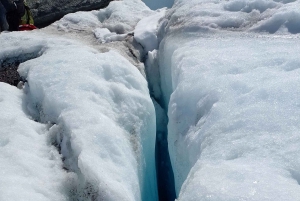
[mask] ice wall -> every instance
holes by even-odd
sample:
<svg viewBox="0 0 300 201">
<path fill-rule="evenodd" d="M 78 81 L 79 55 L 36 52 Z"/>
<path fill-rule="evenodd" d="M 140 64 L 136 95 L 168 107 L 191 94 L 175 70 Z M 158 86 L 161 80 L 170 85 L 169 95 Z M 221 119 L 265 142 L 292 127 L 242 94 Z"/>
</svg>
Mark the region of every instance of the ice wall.
<svg viewBox="0 0 300 201">
<path fill-rule="evenodd" d="M 25 86 L 24 91 L 27 97 L 22 106 L 37 121 L 51 125 L 50 131 L 45 138 L 52 143 L 45 145 L 41 145 L 42 149 L 49 149 L 55 145 L 63 157 L 63 164 L 59 167 L 67 176 L 56 181 L 55 186 L 63 185 L 63 195 L 71 200 L 157 200 L 155 164 L 155 116 L 154 107 L 150 98 L 146 80 L 135 66 L 114 51 L 102 53 L 78 43 L 64 39 L 46 37 L 40 32 L 1 33 L 0 42 L 3 47 L 0 51 L 0 61 L 5 60 L 9 57 L 21 57 L 27 54 L 37 54 L 41 56 L 20 65 L 19 73 L 29 81 Z M 16 186 L 15 195 L 20 196 L 20 186 Z M 14 181 L 19 182 L 23 178 L 16 176 Z M 24 198 L 30 201 L 30 195 L 25 194 Z M 30 189 L 35 188 L 33 184 L 25 186 Z M 9 163 L 5 161 L 2 165 L 9 167 Z M 17 158 L 16 163 L 20 163 L 22 159 Z M 25 166 L 31 162 L 24 161 Z M 22 141 L 18 141 L 19 145 L 22 146 Z M 36 152 L 33 146 L 31 152 Z M 0 181 L 1 186 L 6 184 Z M 11 149 L 11 154 L 15 153 Z M 44 157 L 48 157 L 46 152 Z M 40 188 L 44 190 L 41 184 Z"/>
<path fill-rule="evenodd" d="M 286 2 L 264 1 L 260 3 L 256 1 L 240 1 L 226 2 L 206 1 L 202 2 L 178 0 L 175 5 L 167 14 L 166 21 L 162 23 L 161 34 L 165 35 L 158 52 L 162 91 L 169 118 L 168 130 L 169 149 L 175 177 L 176 192 L 179 200 L 281 200 L 299 200 L 299 176 L 300 168 L 299 153 L 300 141 L 298 120 L 299 114 L 299 66 L 300 62 L 298 52 L 300 47 L 299 36 L 290 31 L 289 25 L 273 19 L 280 17 L 292 16 L 283 13 L 294 13 L 290 21 L 297 20 L 299 11 L 295 11 L 300 1 Z M 250 5 L 261 9 L 262 3 L 268 7 L 258 12 L 254 9 L 246 10 L 242 9 Z M 275 31 L 270 31 L 262 28 L 271 21 L 272 27 L 280 27 Z M 238 10 L 228 8 L 228 4 L 240 5 L 243 7 Z M 256 15 L 265 16 L 263 20 L 257 21 L 252 17 Z"/>
</svg>

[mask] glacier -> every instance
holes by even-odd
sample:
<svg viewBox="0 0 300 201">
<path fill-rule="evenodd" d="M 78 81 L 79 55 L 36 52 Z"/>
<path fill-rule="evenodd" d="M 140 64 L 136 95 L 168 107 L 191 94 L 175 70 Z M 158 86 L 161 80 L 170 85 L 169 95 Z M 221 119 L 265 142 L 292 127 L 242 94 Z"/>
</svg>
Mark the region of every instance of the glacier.
<svg viewBox="0 0 300 201">
<path fill-rule="evenodd" d="M 69 14 L 45 28 L 29 32 L 0 32 L 0 67 L 16 61 L 21 63 L 18 70 L 23 80 L 17 88 L 0 82 L 0 168 L 0 200 L 77 200 L 81 201 L 112 200 L 140 200 L 217 201 L 264 200 L 281 201 L 300 200 L 300 167 L 299 152 L 300 142 L 299 127 L 300 49 L 299 0 L 176 0 L 156 1 L 125 0 L 110 2 L 109 6 L 103 9 Z"/>
<path fill-rule="evenodd" d="M 273 1 L 192 1 L 178 0 L 166 15 L 166 20 L 162 24 L 161 32 L 163 36 L 158 55 L 163 103 L 168 110 L 168 139 L 170 155 L 174 172 L 176 192 L 179 200 L 299 200 L 299 145 L 300 141 L 298 120 L 299 114 L 299 59 L 298 55 L 299 47 L 299 25 L 291 24 L 298 19 L 298 12 L 299 1 L 286 1 L 281 2 Z"/>
</svg>

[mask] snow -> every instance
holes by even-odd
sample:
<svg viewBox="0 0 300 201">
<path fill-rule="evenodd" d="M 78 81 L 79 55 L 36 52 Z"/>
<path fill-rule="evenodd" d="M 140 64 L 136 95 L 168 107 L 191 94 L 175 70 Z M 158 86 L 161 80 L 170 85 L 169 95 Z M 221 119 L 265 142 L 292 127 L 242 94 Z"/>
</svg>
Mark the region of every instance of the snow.
<svg viewBox="0 0 300 201">
<path fill-rule="evenodd" d="M 28 103 L 24 102 L 22 107 L 40 122 L 47 124 L 54 124 L 50 134 L 43 137 L 53 138 L 56 144 L 59 144 L 64 161 L 64 167 L 73 174 L 70 178 L 65 179 L 59 175 L 53 178 L 61 177 L 57 182 L 58 186 L 66 182 L 64 196 L 74 199 L 80 197 L 110 200 L 157 200 L 154 150 L 155 144 L 155 115 L 154 107 L 150 98 L 146 81 L 136 67 L 117 53 L 112 51 L 102 53 L 78 43 L 64 39 L 45 37 L 39 32 L 32 33 L 2 33 L 0 39 L 5 48 L 1 49 L 1 60 L 5 61 L 9 57 L 17 58 L 26 55 L 35 55 L 32 59 L 20 64 L 19 73 L 28 80 L 28 85 L 24 87 L 24 92 L 28 98 Z M 45 149 L 54 149 L 52 145 L 41 144 L 41 140 L 35 143 Z M 35 175 L 39 179 L 52 184 L 54 181 Z M 33 147 L 27 152 L 38 153 L 38 149 Z M 4 135 L 10 127 L 1 131 Z M 9 168 L 10 164 L 4 163 L 4 167 Z M 31 199 L 29 195 L 23 199 Z M 23 146 L 20 140 L 18 146 Z M 16 181 L 22 179 L 16 176 Z M 28 188 L 35 188 L 31 184 Z M 45 152 L 45 156 L 51 155 Z M 34 163 L 40 163 L 39 159 Z M 17 192 L 15 196 L 20 196 Z M 58 198 L 53 200 L 63 200 Z M 2 103 L 1 108 L 5 107 Z M 19 190 L 17 185 L 16 192 Z"/>
<path fill-rule="evenodd" d="M 100 26 L 101 24 L 97 16 L 98 11 L 92 11 L 90 12 L 81 12 L 71 13 L 65 16 L 60 20 L 53 23 L 52 26 L 56 27 L 59 30 L 66 32 L 77 31 L 81 31 L 86 30 L 84 31 L 92 30 Z"/>
<path fill-rule="evenodd" d="M 139 0 L 124 0 L 122 1 L 112 1 L 107 8 L 99 10 L 98 17 L 101 23 L 103 28 L 107 28 L 112 32 L 119 33 L 117 34 L 122 34 L 127 33 L 134 30 L 135 26 L 138 22 L 138 21 L 147 16 L 151 15 L 154 11 L 152 11 L 143 3 Z"/>
<path fill-rule="evenodd" d="M 194 1 L 177 0 L 172 8 L 167 12 L 165 21 L 161 23 L 161 32 L 164 36 L 158 52 L 158 57 L 164 105 L 168 110 L 169 123 L 168 128 L 169 151 L 174 172 L 176 191 L 179 200 L 298 200 L 300 196 L 299 178 L 300 166 L 299 153 L 300 141 L 298 120 L 300 112 L 299 107 L 299 50 L 300 46 L 297 26 L 289 26 L 291 22 L 297 21 L 299 1 L 287 2 L 263 1 Z"/>
<path fill-rule="evenodd" d="M 125 41 L 125 40 L 128 35 L 129 34 L 120 34 L 112 33 L 106 28 L 98 28 L 94 30 L 94 34 L 96 38 L 97 38 L 100 43 L 108 43 L 116 41 Z"/>
<path fill-rule="evenodd" d="M 47 136 L 48 125 L 44 125 L 36 122 L 29 118 L 25 111 L 23 111 L 23 99 L 25 98 L 23 92 L 14 87 L 0 82 L 0 100 L 1 110 L 0 123 L 1 129 L 0 134 L 0 175 L 1 179 L 0 186 L 0 200 L 26 200 L 28 199 L 48 201 L 53 200 L 68 200 L 64 194 L 63 189 L 63 181 L 67 180 L 67 176 L 62 169 L 62 164 L 61 157 L 56 149 L 50 146 L 50 142 Z"/>
<path fill-rule="evenodd" d="M 60 20 L 56 22 L 51 25 L 59 29 L 68 32 L 72 30 L 78 30 L 83 31 L 92 30 L 96 28 L 107 28 L 111 32 L 118 34 L 122 34 L 127 33 L 133 31 L 138 21 L 145 17 L 151 15 L 156 12 L 151 10 L 143 3 L 139 0 L 126 0 L 122 1 L 112 1 L 106 8 L 89 12 L 81 12 L 71 13 L 65 16 Z"/>
<path fill-rule="evenodd" d="M 200 2 L 196 0 L 184 1 L 186 0 L 177 0 L 173 9 L 177 13 L 172 13 L 172 17 L 169 21 L 175 24 L 181 29 L 183 26 L 186 31 L 188 29 L 200 32 L 207 31 L 225 30 L 255 32 L 266 32 L 271 33 L 282 32 L 282 29 L 287 29 L 286 32 L 295 34 L 300 32 L 299 25 L 296 23 L 299 18 L 300 12 L 298 8 L 300 3 L 299 1 L 284 1 L 262 0 L 244 0 L 222 1 L 207 0 Z"/>
<path fill-rule="evenodd" d="M 300 53 L 299 0 L 236 0 L 228 1 L 206 0 L 182 0 L 168 1 L 125 0 L 111 2 L 107 8 L 88 12 L 80 12 L 69 14 L 45 29 L 30 32 L 0 33 L 0 64 L 14 60 L 20 61 L 19 73 L 28 81 L 22 90 L 0 82 L 0 168 L 0 200 L 144 200 L 158 200 L 156 179 L 155 162 L 155 139 L 157 131 L 159 143 L 165 147 L 167 143 L 165 139 L 168 132 L 168 143 L 178 201 L 203 200 L 217 201 L 262 200 L 271 201 L 300 200 L 300 146 L 299 125 Z M 139 60 L 145 59 L 147 83 L 142 70 L 138 71 Z M 172 180 L 171 171 L 166 170 L 167 174 L 157 180 L 167 183 Z M 158 161 L 156 166 L 169 167 L 162 161 Z M 158 154 L 158 158 L 168 159 L 166 153 Z M 171 9 L 154 10 L 166 6 Z M 145 49 L 138 54 L 140 46 L 135 41 Z M 171 196 L 173 190 L 168 188 Z"/>
<path fill-rule="evenodd" d="M 201 197 L 204 201 L 206 196 L 211 196 L 211 200 L 236 200 L 250 198 L 254 200 L 296 200 L 299 195 L 299 184 L 292 172 L 299 172 L 300 165 L 298 148 L 300 141 L 298 133 L 299 99 L 298 93 L 294 89 L 299 87 L 299 57 L 294 52 L 299 50 L 300 46 L 295 44 L 298 39 L 283 39 L 264 38 L 265 42 L 260 39 L 244 37 L 240 38 L 234 35 L 225 39 L 205 38 L 187 42 L 180 41 L 184 46 L 177 49 L 173 56 L 173 63 L 180 65 L 173 67 L 173 75 L 172 79 L 174 91 L 171 96 L 169 107 L 169 147 L 176 180 L 177 192 L 180 192 L 178 200 L 192 200 L 199 199 L 197 192 L 202 192 Z M 202 49 L 201 44 L 206 44 Z M 229 53 L 224 55 L 224 50 Z"/>
<path fill-rule="evenodd" d="M 153 51 L 154 49 L 158 49 L 158 40 L 157 36 L 158 28 L 159 21 L 164 17 L 166 9 L 160 9 L 162 10 L 158 10 L 158 12 L 148 17 L 146 17 L 139 21 L 135 28 L 134 32 L 134 36 L 135 40 L 143 46 L 146 52 Z"/>
</svg>

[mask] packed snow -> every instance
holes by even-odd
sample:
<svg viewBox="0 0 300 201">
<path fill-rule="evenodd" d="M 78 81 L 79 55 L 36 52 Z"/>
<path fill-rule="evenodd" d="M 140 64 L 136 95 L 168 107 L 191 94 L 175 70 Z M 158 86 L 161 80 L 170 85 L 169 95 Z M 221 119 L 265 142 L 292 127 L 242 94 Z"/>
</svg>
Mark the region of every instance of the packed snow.
<svg viewBox="0 0 300 201">
<path fill-rule="evenodd" d="M 27 81 L 21 90 L 0 82 L 0 168 L 0 200 L 135 200 L 152 201 L 172 196 L 174 189 L 168 189 L 169 195 L 157 191 L 157 187 L 172 181 L 172 170 L 160 171 L 157 180 L 155 167 L 171 168 L 165 163 L 168 159 L 166 152 L 158 154 L 155 162 L 155 138 L 158 133 L 159 150 L 168 143 L 174 178 L 177 201 L 220 201 L 261 200 L 280 201 L 300 200 L 300 128 L 299 124 L 300 108 L 300 41 L 300 0 L 235 0 L 229 1 L 207 0 L 175 0 L 155 1 L 125 0 L 114 1 L 105 9 L 68 14 L 60 20 L 41 30 L 0 34 L 0 64 L 14 60 L 20 61 L 19 73 Z"/>
<path fill-rule="evenodd" d="M 192 40 L 180 38 L 168 38 L 165 47 L 170 53 L 170 49 L 176 49 L 172 56 L 172 85 L 173 91 L 170 99 L 168 115 L 169 146 L 173 167 L 175 173 L 176 189 L 179 194 L 179 200 L 239 200 L 243 199 L 256 200 L 297 200 L 300 194 L 297 174 L 300 170 L 299 151 L 298 147 L 300 142 L 298 119 L 300 114 L 299 105 L 299 92 L 295 89 L 299 88 L 300 64 L 299 56 L 296 52 L 300 51 L 300 45 L 295 45 L 299 39 L 256 38 L 249 36 L 242 37 L 235 35 L 228 35 L 226 39 L 213 37 L 203 37 Z M 181 47 L 174 47 L 174 41 L 180 42 Z"/>
<path fill-rule="evenodd" d="M 33 141 L 29 138 L 24 141 L 15 141 L 19 148 L 23 142 L 39 144 L 32 147 L 28 152 L 39 155 L 39 149 L 45 149 L 44 160 L 51 157 L 50 150 L 55 148 L 46 142 L 51 138 L 53 142 L 60 150 L 64 164 L 57 165 L 63 176 L 58 175 L 52 178 L 51 174 L 45 175 L 51 179 L 44 178 L 45 176 L 36 174 L 37 179 L 49 184 L 55 194 L 58 185 L 65 185 L 56 192 L 64 191 L 64 196 L 72 200 L 86 200 L 90 199 L 105 200 L 157 200 L 155 164 L 155 114 L 154 107 L 150 98 L 146 80 L 137 68 L 117 53 L 113 51 L 101 53 L 94 49 L 75 42 L 64 39 L 47 37 L 40 32 L 18 33 L 1 33 L 0 42 L 3 47 L 0 54 L 2 63 L 9 59 L 27 57 L 31 55 L 33 59 L 26 61 L 19 66 L 19 73 L 28 81 L 23 90 L 27 97 L 19 100 L 20 106 L 13 109 L 7 108 L 1 101 L 1 110 L 14 115 L 15 120 L 19 113 L 28 112 L 36 121 L 52 125 L 50 134 L 38 130 L 40 135 L 34 133 L 37 139 Z M 39 158 L 27 159 L 32 161 L 20 163 L 26 158 L 20 157 L 15 161 L 21 168 L 34 168 L 34 164 L 46 163 Z M 7 155 L 15 154 L 17 147 L 9 149 L 11 145 L 9 138 L 4 138 L 2 150 L 7 147 Z M 17 172 L 12 169 L 7 178 L 16 177 L 15 183 L 21 181 L 22 177 L 17 177 Z M 31 180 L 25 180 L 23 184 L 35 191 L 40 191 L 30 184 Z M 1 130 L 2 135 L 12 133 L 10 125 Z M 22 196 L 16 192 L 22 191 L 21 185 L 14 188 L 16 196 Z M 10 169 L 11 163 L 1 163 L 6 169 Z M 29 193 L 24 195 L 24 199 L 29 200 L 33 197 Z M 60 198 L 52 198 L 48 195 L 47 200 L 63 200 Z M 47 166 L 40 171 L 49 171 Z M 36 126 L 33 130 L 44 126 Z M 27 122 L 32 122 L 29 116 Z M 48 189 L 41 186 L 40 188 L 44 190 Z M 64 167 L 68 171 L 61 171 Z M 26 125 L 26 121 L 21 126 Z M 34 122 L 30 124 L 40 124 Z M 2 186 L 6 184 L 1 182 Z"/>
<path fill-rule="evenodd" d="M 10 85 L 0 82 L 0 103 L 1 107 L 0 124 L 1 128 L 0 143 L 0 179 L 0 200 L 39 200 L 44 201 L 57 200 L 68 201 L 67 197 L 64 191 L 64 183 L 67 179 L 67 175 L 63 172 L 61 157 L 55 147 L 51 146 L 51 142 L 47 136 L 48 130 L 48 125 L 38 123 L 29 118 L 29 117 L 23 109 L 26 97 L 22 91 Z"/>
<path fill-rule="evenodd" d="M 107 28 L 111 32 L 118 34 L 122 34 L 127 33 L 134 30 L 137 23 L 143 18 L 155 13 L 155 12 L 151 10 L 143 3 L 139 0 L 125 0 L 123 1 L 112 1 L 106 8 L 89 12 L 78 12 L 69 14 L 65 16 L 60 20 L 56 22 L 52 25 L 62 30 L 69 31 L 76 30 L 81 31 L 89 29 L 102 28 Z"/>
<path fill-rule="evenodd" d="M 109 6 L 107 8 L 99 10 L 98 17 L 101 22 L 102 23 L 104 28 L 108 28 L 111 32 L 115 32 L 119 34 L 125 33 L 134 30 L 136 23 L 144 17 L 151 15 L 154 11 L 150 10 L 146 5 L 139 0 L 125 0 L 123 1 L 115 1 L 111 2 Z"/>
<path fill-rule="evenodd" d="M 144 65 L 140 61 L 144 59 L 144 53 L 145 51 L 141 45 L 133 37 L 136 24 L 143 18 L 155 15 L 157 12 L 153 11 L 149 8 L 140 0 L 126 0 L 122 1 L 112 1 L 107 8 L 88 12 L 82 12 L 72 13 L 65 16 L 62 19 L 43 29 L 42 32 L 53 35 L 79 41 L 102 52 L 106 52 L 113 49 L 123 56 L 136 66 L 137 66 L 142 73 L 144 73 Z M 157 27 L 157 22 L 155 22 Z"/>
<path fill-rule="evenodd" d="M 134 31 L 134 37 L 136 41 L 142 45 L 146 52 L 152 51 L 156 49 L 158 49 L 158 40 L 157 36 L 158 30 L 158 25 L 160 21 L 165 15 L 165 9 L 160 9 L 162 10 L 158 10 L 158 12 L 148 17 L 143 18 L 143 19 L 138 22 Z"/>
<path fill-rule="evenodd" d="M 300 196 L 299 176 L 300 167 L 299 102 L 300 65 L 299 54 L 300 49 L 299 34 L 291 35 L 299 32 L 294 22 L 298 21 L 299 9 L 299 1 L 280 2 L 270 1 L 204 1 L 178 0 L 169 11 L 160 31 L 164 37 L 160 45 L 158 56 L 161 82 L 164 104 L 168 109 L 169 122 L 168 127 L 169 150 L 174 172 L 176 191 L 179 200 L 279 200 L 299 200 Z"/>
</svg>

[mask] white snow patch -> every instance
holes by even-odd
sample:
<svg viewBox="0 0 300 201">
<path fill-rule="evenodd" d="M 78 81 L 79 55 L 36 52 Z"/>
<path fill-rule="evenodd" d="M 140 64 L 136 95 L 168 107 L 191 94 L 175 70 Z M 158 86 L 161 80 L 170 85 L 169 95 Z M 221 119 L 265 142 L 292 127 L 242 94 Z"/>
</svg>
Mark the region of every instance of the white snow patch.
<svg viewBox="0 0 300 201">
<path fill-rule="evenodd" d="M 106 8 L 92 11 L 88 12 L 81 12 L 71 13 L 66 15 L 60 20 L 52 24 L 51 26 L 61 31 L 68 32 L 76 31 L 80 32 L 85 31 L 91 31 L 95 29 L 106 28 L 111 32 L 119 34 L 125 34 L 133 31 L 137 23 L 143 18 L 151 15 L 155 13 L 155 12 L 149 9 L 142 1 L 138 0 L 124 0 L 122 1 L 112 1 Z"/>
<path fill-rule="evenodd" d="M 146 17 L 139 21 L 134 31 L 134 36 L 135 40 L 141 44 L 144 48 L 146 52 L 151 51 L 158 48 L 158 41 L 157 37 L 158 27 L 159 21 L 164 17 L 166 10 L 162 9 L 157 11 L 158 12 L 148 17 Z"/>
<path fill-rule="evenodd" d="M 221 30 L 243 31 L 256 32 L 264 32 L 275 33 L 278 31 L 282 33 L 280 29 L 282 26 L 287 28 L 288 32 L 294 34 L 300 33 L 299 25 L 295 22 L 299 21 L 299 11 L 300 1 L 284 1 L 262 0 L 243 0 L 223 1 L 207 0 L 199 2 L 198 0 L 176 0 L 174 5 L 168 14 L 168 18 L 171 22 L 168 28 L 173 29 L 184 27 L 184 31 L 195 32 L 203 32 Z"/>
<path fill-rule="evenodd" d="M 64 182 L 68 180 L 68 175 L 62 168 L 62 164 L 61 157 L 55 147 L 51 146 L 51 143 L 48 137 L 48 130 L 47 126 L 33 121 L 24 111 L 24 106 L 26 97 L 22 91 L 10 85 L 0 82 L 0 106 L 1 110 L 0 121 L 0 179 L 0 200 L 39 200 L 43 201 L 60 200 L 64 201 L 68 200 L 65 193 Z"/>
<path fill-rule="evenodd" d="M 169 122 L 168 126 L 169 148 L 175 178 L 176 192 L 179 200 L 225 200 L 298 200 L 300 196 L 299 176 L 300 168 L 299 152 L 300 142 L 299 132 L 300 128 L 298 123 L 300 113 L 299 104 L 300 62 L 298 53 L 300 49 L 297 21 L 300 1 L 220 1 L 206 0 L 201 2 L 194 0 L 177 0 L 172 8 L 167 12 L 165 21 L 160 29 L 164 35 L 158 54 L 163 101 L 168 109 Z"/>
<path fill-rule="evenodd" d="M 101 54 L 95 50 L 64 39 L 56 39 L 48 37 L 43 40 L 39 32 L 23 33 L 17 33 L 1 34 L 0 42 L 4 47 L 0 52 L 2 59 L 17 55 L 22 56 L 22 52 L 38 51 L 43 50 L 41 56 L 21 64 L 19 70 L 20 74 L 28 79 L 28 94 L 30 101 L 25 107 L 37 118 L 42 122 L 52 122 L 57 124 L 60 130 L 62 154 L 65 158 L 64 162 L 70 170 L 75 172 L 79 177 L 73 181 L 79 182 L 78 189 L 86 186 L 96 192 L 97 199 L 114 200 L 157 200 L 154 150 L 155 144 L 155 116 L 154 107 L 150 98 L 146 81 L 136 67 L 131 64 L 117 53 L 112 51 Z M 48 190 L 52 187 L 40 185 L 41 189 Z M 78 194 L 75 189 L 70 189 L 69 194 Z M 32 183 L 25 188 L 35 188 Z M 3 165 L 9 167 L 6 161 Z M 63 200 L 56 198 L 50 200 Z M 17 190 L 15 196 L 19 196 Z M 58 185 L 63 182 L 58 181 Z"/>
<path fill-rule="evenodd" d="M 125 0 L 121 1 L 112 1 L 107 8 L 99 10 L 98 17 L 101 23 L 103 28 L 108 28 L 111 32 L 115 32 L 119 34 L 122 34 L 127 33 L 133 31 L 138 21 L 145 17 L 150 15 L 154 13 L 154 11 L 151 11 L 142 1 L 138 0 Z"/>
</svg>

